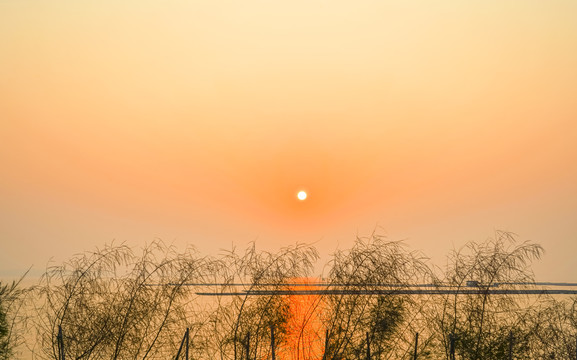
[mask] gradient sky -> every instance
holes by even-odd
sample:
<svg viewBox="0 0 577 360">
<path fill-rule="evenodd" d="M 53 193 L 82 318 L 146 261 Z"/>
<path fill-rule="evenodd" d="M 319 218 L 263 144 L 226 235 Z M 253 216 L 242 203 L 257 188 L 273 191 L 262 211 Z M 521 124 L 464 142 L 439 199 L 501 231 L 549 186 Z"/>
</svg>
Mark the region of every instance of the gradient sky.
<svg viewBox="0 0 577 360">
<path fill-rule="evenodd" d="M 497 229 L 512 231 L 545 247 L 546 255 L 534 268 L 542 281 L 577 281 L 577 17 L 577 0 L 460 1 L 222 0 L 208 1 L 186 0 L 1 0 L 0 11 L 0 279 L 17 276 L 33 265 L 33 272 L 40 273 L 52 256 L 56 262 L 114 240 L 138 246 L 158 237 L 181 247 L 192 243 L 206 254 L 255 241 L 259 247 L 270 250 L 298 242 L 315 242 L 323 256 L 350 246 L 356 235 L 368 235 L 374 230 L 394 240 L 405 239 L 412 249 L 421 250 L 440 266 L 447 251 L 473 240 L 483 241 Z M 306 189 L 310 197 L 302 203 L 295 199 L 299 189 Z"/>
</svg>

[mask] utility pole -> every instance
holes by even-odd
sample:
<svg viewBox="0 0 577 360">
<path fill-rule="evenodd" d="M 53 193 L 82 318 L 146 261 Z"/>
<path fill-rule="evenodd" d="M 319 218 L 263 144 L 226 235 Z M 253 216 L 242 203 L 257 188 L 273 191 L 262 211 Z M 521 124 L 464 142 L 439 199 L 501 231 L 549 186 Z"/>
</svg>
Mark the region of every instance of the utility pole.
<svg viewBox="0 0 577 360">
<path fill-rule="evenodd" d="M 65 352 L 63 340 L 63 335 L 61 326 L 59 324 L 58 329 L 57 340 L 58 348 L 58 352 L 59 360 L 65 360 Z"/>
<path fill-rule="evenodd" d="M 367 360 L 371 360 L 370 343 L 369 332 L 366 332 L 366 336 L 367 350 L 366 357 L 367 355 Z"/>
<path fill-rule="evenodd" d="M 454 335 L 452 332 L 450 335 L 450 360 L 455 360 L 455 340 Z"/>
<path fill-rule="evenodd" d="M 246 360 L 250 360 L 250 354 L 249 356 L 250 350 L 250 332 L 248 332 L 246 338 L 246 342 L 245 346 L 246 352 Z"/>
<path fill-rule="evenodd" d="M 276 359 L 275 354 L 275 341 L 274 326 L 271 326 L 271 346 L 272 356 L 272 360 L 274 360 Z"/>
</svg>

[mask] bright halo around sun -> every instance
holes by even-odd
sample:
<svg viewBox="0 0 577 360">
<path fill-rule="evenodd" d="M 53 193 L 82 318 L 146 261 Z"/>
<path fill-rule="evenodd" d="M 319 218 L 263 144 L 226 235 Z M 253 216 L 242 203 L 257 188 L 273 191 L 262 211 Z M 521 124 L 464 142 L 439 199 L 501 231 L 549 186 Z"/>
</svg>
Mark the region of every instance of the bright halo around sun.
<svg viewBox="0 0 577 360">
<path fill-rule="evenodd" d="M 297 197 L 300 201 L 304 201 L 307 197 L 307 193 L 306 192 L 301 190 L 301 191 L 298 192 Z"/>
</svg>

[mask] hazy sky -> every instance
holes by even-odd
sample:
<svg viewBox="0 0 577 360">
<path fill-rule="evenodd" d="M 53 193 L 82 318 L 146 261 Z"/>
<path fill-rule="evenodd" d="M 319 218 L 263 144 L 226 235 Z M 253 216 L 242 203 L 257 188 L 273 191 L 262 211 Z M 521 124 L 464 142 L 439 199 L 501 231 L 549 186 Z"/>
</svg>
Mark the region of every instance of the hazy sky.
<svg viewBox="0 0 577 360">
<path fill-rule="evenodd" d="M 460 1 L 222 0 L 1 0 L 0 5 L 0 279 L 14 277 L 32 265 L 40 273 L 52 256 L 57 261 L 114 240 L 138 246 L 158 237 L 181 247 L 192 243 L 207 255 L 235 244 L 242 247 L 254 239 L 261 248 L 273 250 L 297 242 L 314 242 L 323 255 L 351 246 L 356 235 L 367 235 L 375 229 L 393 240 L 405 239 L 412 249 L 421 250 L 442 266 L 444 253 L 471 240 L 483 241 L 497 229 L 517 232 L 520 240 L 531 240 L 545 246 L 546 256 L 534 267 L 540 280 L 577 282 L 577 0 Z M 310 198 L 300 203 L 295 197 L 299 189 L 307 189 Z"/>
</svg>

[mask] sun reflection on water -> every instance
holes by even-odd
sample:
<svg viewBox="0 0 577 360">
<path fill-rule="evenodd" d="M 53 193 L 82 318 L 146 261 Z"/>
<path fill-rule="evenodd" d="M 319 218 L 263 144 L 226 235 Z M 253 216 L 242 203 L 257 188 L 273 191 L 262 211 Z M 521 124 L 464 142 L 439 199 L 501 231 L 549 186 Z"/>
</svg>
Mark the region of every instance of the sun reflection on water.
<svg viewBox="0 0 577 360">
<path fill-rule="evenodd" d="M 322 321 L 322 316 L 324 305 L 321 295 L 289 295 L 288 299 L 290 315 L 288 320 L 287 327 L 286 342 L 278 349 L 278 358 L 282 360 L 321 360 L 323 356 L 325 339 L 325 333 Z M 320 280 L 312 278 L 297 278 L 291 280 L 290 290 L 296 291 L 303 290 L 316 290 L 321 288 L 317 285 Z"/>
</svg>

